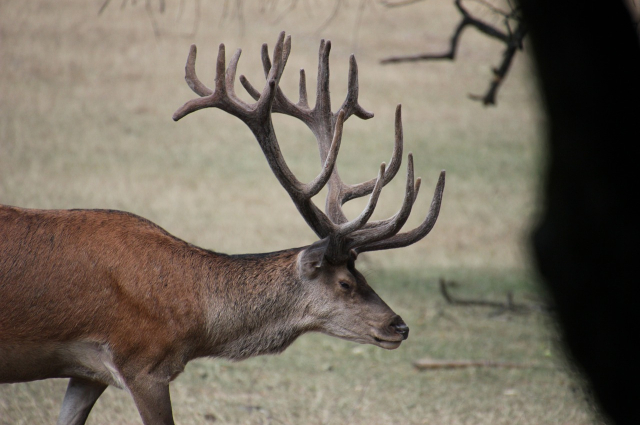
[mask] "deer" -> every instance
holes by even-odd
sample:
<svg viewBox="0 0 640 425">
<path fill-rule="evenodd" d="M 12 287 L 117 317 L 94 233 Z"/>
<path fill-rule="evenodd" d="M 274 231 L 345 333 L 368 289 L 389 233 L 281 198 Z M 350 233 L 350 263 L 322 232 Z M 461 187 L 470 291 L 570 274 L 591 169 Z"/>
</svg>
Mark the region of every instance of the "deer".
<svg viewBox="0 0 640 425">
<path fill-rule="evenodd" d="M 410 328 L 375 292 L 354 265 L 359 253 L 405 247 L 422 239 L 432 230 L 440 211 L 446 174 L 441 171 L 427 216 L 415 229 L 400 233 L 417 198 L 421 180 L 414 178 L 412 154 L 408 158 L 404 198 L 398 212 L 389 219 L 370 221 L 382 189 L 399 171 L 403 154 L 403 134 L 400 105 L 395 112 L 395 142 L 389 166 L 381 164 L 376 178 L 354 185 L 342 183 L 336 164 L 344 122 L 353 115 L 365 120 L 374 116 L 358 104 L 358 71 L 354 55 L 350 56 L 347 96 L 337 112 L 332 112 L 329 91 L 329 63 L 330 41 L 320 41 L 316 102 L 314 108 L 309 108 L 304 70 L 300 70 L 299 101 L 293 104 L 278 86 L 291 49 L 291 37 L 281 33 L 274 47 L 272 64 L 266 44 L 261 47 L 266 84 L 260 93 L 243 75 L 238 79 L 256 103 L 246 103 L 234 93 L 235 76 L 241 50 L 237 50 L 226 67 L 224 43 L 219 45 L 214 89 L 205 86 L 195 74 L 196 46 L 191 46 L 185 69 L 185 82 L 200 97 L 187 101 L 172 117 L 176 121 L 203 108 L 218 108 L 244 121 L 256 138 L 272 171 L 318 239 L 307 246 L 260 254 L 228 255 L 197 247 L 173 236 L 150 221 L 128 212 L 90 209 L 41 210 L 0 205 L 0 384 L 69 377 L 57 424 L 84 424 L 95 402 L 109 385 L 129 391 L 145 425 L 174 424 L 169 386 L 192 359 L 207 357 L 241 360 L 254 356 L 280 353 L 303 333 L 316 332 L 362 344 L 370 344 L 386 349 L 397 349 L 408 336 Z M 272 113 L 282 113 L 301 120 L 316 137 L 322 166 L 318 176 L 307 184 L 298 180 L 285 163 L 272 123 Z M 348 220 L 342 209 L 344 202 L 369 195 L 368 203 L 358 217 Z M 324 186 L 328 188 L 324 212 L 311 200 Z"/>
</svg>

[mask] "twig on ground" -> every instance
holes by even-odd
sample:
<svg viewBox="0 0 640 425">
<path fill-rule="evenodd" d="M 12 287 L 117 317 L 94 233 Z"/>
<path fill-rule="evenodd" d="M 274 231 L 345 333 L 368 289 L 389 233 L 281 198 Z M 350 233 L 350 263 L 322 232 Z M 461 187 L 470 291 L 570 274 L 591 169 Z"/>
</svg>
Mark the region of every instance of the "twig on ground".
<svg viewBox="0 0 640 425">
<path fill-rule="evenodd" d="M 396 1 L 394 2 L 385 0 L 381 0 L 380 3 L 386 7 L 395 7 L 404 6 L 415 3 L 420 2 L 425 0 L 402 0 Z"/>
<path fill-rule="evenodd" d="M 520 369 L 529 368 L 539 368 L 544 366 L 532 363 L 520 363 L 499 361 L 487 360 L 437 360 L 429 358 L 424 358 L 414 362 L 413 366 L 419 370 L 452 369 L 485 367 L 498 368 Z"/>
<path fill-rule="evenodd" d="M 448 282 L 442 277 L 439 282 L 440 291 L 444 299 L 451 305 L 464 306 L 477 306 L 490 307 L 498 309 L 497 315 L 507 312 L 518 313 L 527 313 L 535 311 L 540 311 L 542 312 L 550 310 L 548 306 L 528 304 L 515 303 L 513 299 L 513 293 L 508 291 L 506 302 L 501 302 L 484 300 L 470 299 L 462 299 L 454 298 L 449 292 L 447 286 L 454 282 Z"/>
</svg>

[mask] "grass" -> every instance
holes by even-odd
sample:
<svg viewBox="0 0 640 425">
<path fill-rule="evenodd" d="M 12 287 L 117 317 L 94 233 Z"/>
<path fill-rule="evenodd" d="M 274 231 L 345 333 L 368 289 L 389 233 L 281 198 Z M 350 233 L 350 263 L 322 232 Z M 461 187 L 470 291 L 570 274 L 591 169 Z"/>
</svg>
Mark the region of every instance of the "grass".
<svg viewBox="0 0 640 425">
<path fill-rule="evenodd" d="M 111 4 L 100 17 L 94 2 L 53 2 L 0 2 L 0 203 L 37 208 L 110 208 L 126 210 L 149 218 L 175 235 L 203 247 L 230 253 L 270 251 L 311 243 L 315 238 L 277 183 L 245 125 L 218 110 L 205 110 L 174 124 L 170 118 L 174 110 L 193 96 L 184 83 L 183 67 L 190 43 L 199 45 L 197 71 L 204 82 L 211 85 L 218 43 L 226 42 L 228 52 L 243 47 L 239 69 L 257 86 L 263 79 L 258 50 L 263 41 L 272 46 L 281 28 L 293 35 L 293 51 L 281 85 L 295 98 L 298 68 L 306 67 L 312 99 L 319 38 L 332 39 L 331 67 L 333 104 L 339 106 L 345 92 L 348 53 L 355 51 L 360 71 L 361 105 L 377 114 L 371 121 L 348 120 L 338 165 L 344 180 L 352 182 L 373 178 L 380 162 L 389 160 L 393 137 L 393 111 L 402 102 L 406 150 L 414 153 L 417 174 L 423 177 L 422 193 L 408 226 L 417 224 L 426 212 L 439 169 L 447 169 L 447 186 L 440 220 L 427 239 L 407 249 L 364 255 L 358 265 L 378 292 L 411 326 L 411 336 L 401 348 L 391 352 L 316 335 L 304 335 L 281 356 L 256 358 L 238 364 L 214 359 L 193 361 L 171 387 L 177 423 L 294 424 L 584 424 L 598 422 L 572 373 L 566 368 L 550 318 L 538 314 L 493 316 L 485 309 L 446 306 L 436 287 L 441 276 L 461 283 L 454 291 L 464 296 L 498 300 L 511 290 L 519 301 L 542 298 L 528 259 L 528 234 L 539 203 L 537 193 L 544 121 L 539 111 L 528 58 L 519 56 L 499 95 L 497 108 L 483 108 L 465 95 L 484 91 L 490 78 L 490 67 L 499 61 L 501 46 L 470 31 L 465 33 L 457 62 L 381 66 L 378 59 L 393 54 L 443 49 L 459 16 L 450 2 L 423 2 L 407 8 L 386 9 L 374 2 L 367 2 L 358 28 L 358 8 L 349 2 L 323 31 L 316 31 L 329 12 L 311 1 L 274 24 L 281 10 L 260 11 L 260 2 L 245 4 L 244 17 L 221 19 L 223 6 L 203 4 L 198 33 L 191 37 L 194 2 L 184 2 L 184 12 L 178 18 L 176 2 L 168 2 L 165 14 L 154 13 L 160 33 L 155 37 L 143 4 Z M 48 381 L 0 386 L 0 424 L 54 423 L 64 392 L 65 380 Z M 320 168 L 314 141 L 303 125 L 285 117 L 275 117 L 276 130 L 288 164 L 303 181 L 313 178 Z M 109 388 L 90 415 L 89 424 L 140 424 L 139 417 L 127 392 Z M 518 370 L 476 369 L 417 372 L 411 362 L 425 356 L 441 359 L 489 359 L 533 363 L 539 367 Z M 393 215 L 402 199 L 402 172 L 384 192 L 375 217 Z M 357 214 L 363 203 L 354 202 L 345 209 L 350 216 Z"/>
<path fill-rule="evenodd" d="M 375 273 L 369 270 L 369 278 L 379 283 L 379 292 L 411 325 L 411 336 L 399 350 L 386 351 L 370 346 L 361 346 L 315 334 L 303 336 L 283 354 L 275 357 L 260 357 L 237 363 L 218 360 L 200 360 L 190 363 L 186 370 L 172 385 L 172 396 L 176 419 L 182 424 L 208 424 L 207 418 L 216 418 L 216 423 L 249 424 L 529 424 L 584 424 L 593 422 L 592 414 L 583 392 L 570 373 L 564 370 L 562 358 L 555 349 L 557 342 L 555 335 L 549 331 L 549 317 L 537 314 L 492 316 L 492 310 L 480 308 L 456 308 L 449 306 L 438 296 L 436 282 L 441 272 L 446 272 L 459 282 L 473 272 L 431 271 L 425 274 L 386 270 Z M 12 423 L 53 423 L 66 385 L 62 379 L 2 387 L 0 397 Z M 132 401 L 126 392 L 109 388 L 99 401 L 91 415 L 91 423 L 140 423 Z M 424 357 L 443 359 L 494 359 L 532 364 L 536 367 L 521 369 L 480 369 L 416 371 L 411 362 Z M 529 278 L 512 271 L 501 272 L 487 271 L 477 283 L 484 290 L 475 289 L 486 299 L 499 299 L 507 288 L 517 290 L 516 299 L 520 301 L 533 290 Z M 465 285 L 455 290 L 468 296 L 475 291 Z"/>
</svg>

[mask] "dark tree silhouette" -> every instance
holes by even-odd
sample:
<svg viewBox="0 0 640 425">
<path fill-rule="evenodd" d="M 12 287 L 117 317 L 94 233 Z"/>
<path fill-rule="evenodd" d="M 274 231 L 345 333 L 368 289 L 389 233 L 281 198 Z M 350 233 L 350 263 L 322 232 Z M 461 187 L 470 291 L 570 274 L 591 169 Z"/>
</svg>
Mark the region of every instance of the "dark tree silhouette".
<svg viewBox="0 0 640 425">
<path fill-rule="evenodd" d="M 520 0 L 523 16 L 528 25 L 548 122 L 548 161 L 544 191 L 544 212 L 534 234 L 536 260 L 543 278 L 558 310 L 559 323 L 571 356 L 584 372 L 604 413 L 616 424 L 640 424 L 640 364 L 635 344 L 640 334 L 640 276 L 637 265 L 640 257 L 640 224 L 635 203 L 640 187 L 639 169 L 634 152 L 640 139 L 640 47 L 634 22 L 622 1 L 592 2 L 560 2 L 552 0 Z"/>
</svg>

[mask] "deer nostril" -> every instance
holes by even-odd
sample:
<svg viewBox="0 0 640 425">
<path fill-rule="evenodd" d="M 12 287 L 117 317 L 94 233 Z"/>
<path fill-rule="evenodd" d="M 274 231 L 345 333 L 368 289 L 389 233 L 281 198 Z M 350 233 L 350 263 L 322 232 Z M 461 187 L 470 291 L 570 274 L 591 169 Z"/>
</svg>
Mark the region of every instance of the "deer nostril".
<svg viewBox="0 0 640 425">
<path fill-rule="evenodd" d="M 405 341 L 408 337 L 409 332 L 409 328 L 399 316 L 398 315 L 391 325 L 392 328 L 403 337 Z"/>
<path fill-rule="evenodd" d="M 396 332 L 402 335 L 403 339 L 407 339 L 409 332 L 409 328 L 406 324 L 403 324 L 399 325 L 395 325 L 393 326 Z"/>
</svg>

